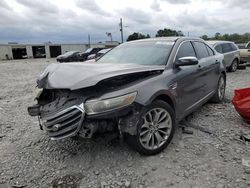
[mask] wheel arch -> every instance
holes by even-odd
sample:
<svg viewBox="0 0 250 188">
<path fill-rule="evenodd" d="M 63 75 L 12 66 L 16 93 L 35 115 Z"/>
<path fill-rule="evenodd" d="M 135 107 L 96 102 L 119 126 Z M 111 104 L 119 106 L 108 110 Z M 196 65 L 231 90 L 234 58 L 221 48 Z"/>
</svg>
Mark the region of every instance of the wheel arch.
<svg viewBox="0 0 250 188">
<path fill-rule="evenodd" d="M 176 111 L 176 105 L 175 101 L 173 97 L 167 93 L 163 92 L 159 92 L 157 93 L 151 98 L 150 103 L 152 103 L 152 102 L 157 100 L 161 100 L 169 104 L 172 108 L 175 113 Z"/>
<path fill-rule="evenodd" d="M 239 57 L 235 57 L 233 61 L 236 60 L 239 64 L 240 62 L 240 58 Z"/>
<path fill-rule="evenodd" d="M 222 70 L 224 71 L 221 71 L 221 73 L 224 77 L 226 81 L 226 71 Z"/>
</svg>

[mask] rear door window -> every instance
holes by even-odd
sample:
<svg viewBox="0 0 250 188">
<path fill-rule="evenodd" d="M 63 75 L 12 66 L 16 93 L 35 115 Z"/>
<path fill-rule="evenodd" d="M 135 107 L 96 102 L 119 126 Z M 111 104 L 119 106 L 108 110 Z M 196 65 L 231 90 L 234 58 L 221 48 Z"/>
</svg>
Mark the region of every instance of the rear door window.
<svg viewBox="0 0 250 188">
<path fill-rule="evenodd" d="M 214 51 L 208 46 L 206 45 L 209 55 L 209 56 L 213 56 L 214 55 Z"/>
<path fill-rule="evenodd" d="M 231 47 L 233 51 L 237 50 L 237 47 L 234 45 L 236 44 L 230 43 Z"/>
<path fill-rule="evenodd" d="M 223 53 L 222 46 L 223 45 L 219 44 L 214 47 L 214 48 L 217 52 L 222 53 Z"/>
<path fill-rule="evenodd" d="M 231 47 L 230 43 L 223 43 L 222 46 L 223 53 L 227 53 L 233 51 L 232 47 Z"/>
<path fill-rule="evenodd" d="M 195 47 L 197 54 L 197 55 L 199 59 L 204 58 L 209 56 L 207 48 L 205 44 L 201 42 L 194 42 Z"/>
<path fill-rule="evenodd" d="M 192 43 L 191 45 L 191 42 L 184 42 L 180 47 L 178 53 L 176 57 L 176 60 L 180 59 L 178 58 L 187 57 L 191 57 L 189 56 L 193 57 L 197 57 L 196 56 Z"/>
</svg>

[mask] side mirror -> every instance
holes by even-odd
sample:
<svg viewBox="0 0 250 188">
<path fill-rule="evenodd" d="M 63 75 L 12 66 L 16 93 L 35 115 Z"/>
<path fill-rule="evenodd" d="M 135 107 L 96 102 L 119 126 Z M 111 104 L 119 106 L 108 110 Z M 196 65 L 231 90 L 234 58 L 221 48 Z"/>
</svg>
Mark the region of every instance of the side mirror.
<svg viewBox="0 0 250 188">
<path fill-rule="evenodd" d="M 187 66 L 194 65 L 198 64 L 198 59 L 196 57 L 192 57 L 190 56 L 188 57 L 183 57 L 178 59 L 176 63 L 175 61 L 175 65 L 178 66 Z"/>
</svg>

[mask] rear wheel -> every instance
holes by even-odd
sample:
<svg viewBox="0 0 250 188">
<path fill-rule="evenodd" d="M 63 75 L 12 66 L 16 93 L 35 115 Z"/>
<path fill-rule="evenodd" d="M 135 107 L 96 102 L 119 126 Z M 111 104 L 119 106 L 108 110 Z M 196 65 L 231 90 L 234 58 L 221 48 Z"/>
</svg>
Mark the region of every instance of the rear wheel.
<svg viewBox="0 0 250 188">
<path fill-rule="evenodd" d="M 238 66 L 238 61 L 235 59 L 232 63 L 228 70 L 230 71 L 228 72 L 235 72 L 237 70 Z"/>
<path fill-rule="evenodd" d="M 225 96 L 226 80 L 224 75 L 222 74 L 219 79 L 216 91 L 212 99 L 211 100 L 212 102 L 219 103 L 223 101 Z"/>
<path fill-rule="evenodd" d="M 175 117 L 174 112 L 170 105 L 161 100 L 157 100 L 152 103 L 144 108 L 140 117 L 141 118 L 137 126 L 137 134 L 133 136 L 128 134 L 127 140 L 130 145 L 140 153 L 146 155 L 153 155 L 158 153 L 162 151 L 169 144 L 172 139 L 175 129 Z"/>
</svg>

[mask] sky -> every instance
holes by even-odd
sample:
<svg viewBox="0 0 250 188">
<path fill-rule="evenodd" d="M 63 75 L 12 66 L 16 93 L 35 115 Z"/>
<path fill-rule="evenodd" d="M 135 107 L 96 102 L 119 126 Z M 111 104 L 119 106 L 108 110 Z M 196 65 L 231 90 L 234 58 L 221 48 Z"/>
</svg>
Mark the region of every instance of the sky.
<svg viewBox="0 0 250 188">
<path fill-rule="evenodd" d="M 222 34 L 229 33 L 243 33 L 250 32 L 250 0 L 0 0 L 0 43 L 16 42 L 23 43 L 43 43 L 49 41 L 53 43 L 78 43 L 87 42 L 89 33 L 92 42 L 109 41 L 110 39 L 106 34 L 107 32 L 112 33 L 113 40 L 121 41 L 120 35 L 119 24 L 120 18 L 123 18 L 124 32 L 124 40 L 130 34 L 134 32 L 140 32 L 144 34 L 148 34 L 153 38 L 159 29 L 168 28 L 182 31 L 186 35 L 197 37 L 204 35 L 212 36 L 217 32 Z"/>
</svg>

